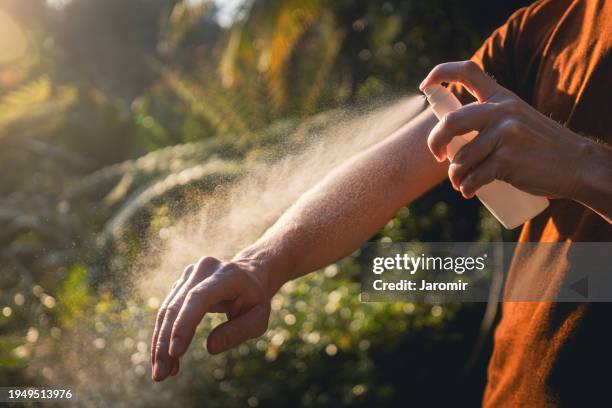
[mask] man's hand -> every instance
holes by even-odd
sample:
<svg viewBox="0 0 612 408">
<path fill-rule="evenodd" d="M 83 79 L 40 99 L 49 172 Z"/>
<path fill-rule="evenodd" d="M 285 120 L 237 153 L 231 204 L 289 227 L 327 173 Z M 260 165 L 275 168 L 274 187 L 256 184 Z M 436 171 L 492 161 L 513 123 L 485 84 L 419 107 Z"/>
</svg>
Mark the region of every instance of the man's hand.
<svg viewBox="0 0 612 408">
<path fill-rule="evenodd" d="M 182 275 L 174 284 L 158 313 L 151 346 L 151 360 L 153 368 L 153 380 L 162 381 L 170 375 L 176 375 L 179 370 L 179 359 L 186 351 L 193 338 L 196 328 L 206 313 L 226 313 L 228 321 L 214 328 L 208 337 L 207 344 L 208 351 L 212 354 L 220 353 L 236 346 L 248 339 L 259 336 L 266 331 L 270 312 L 270 296 L 265 268 L 257 262 L 248 260 L 242 261 L 223 262 L 210 257 L 204 257 L 196 264 L 186 268 Z"/>
<path fill-rule="evenodd" d="M 579 199 L 577 191 L 580 187 L 589 156 L 596 147 L 596 143 L 575 133 L 539 112 L 510 91 L 499 85 L 471 61 L 443 63 L 434 68 L 422 83 L 420 88 L 444 82 L 460 82 L 477 98 L 479 103 L 470 104 L 446 115 L 432 130 L 428 139 L 429 148 L 439 162 L 446 159 L 446 147 L 453 137 L 477 130 L 479 135 L 460 149 L 449 166 L 448 174 L 454 188 L 460 191 L 464 197 L 469 198 L 481 187 L 496 179 L 505 181 L 524 191 L 541 196 Z"/>
</svg>

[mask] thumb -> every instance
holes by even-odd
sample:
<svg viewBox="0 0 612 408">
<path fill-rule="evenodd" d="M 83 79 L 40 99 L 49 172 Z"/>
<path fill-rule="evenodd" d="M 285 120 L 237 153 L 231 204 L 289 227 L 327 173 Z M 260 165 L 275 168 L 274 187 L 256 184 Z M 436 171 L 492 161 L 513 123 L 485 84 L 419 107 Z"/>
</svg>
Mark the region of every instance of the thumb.
<svg viewBox="0 0 612 408">
<path fill-rule="evenodd" d="M 237 346 L 243 342 L 249 339 L 260 336 L 267 330 L 270 311 L 269 307 L 265 307 L 261 305 L 257 305 L 243 314 L 233 318 L 215 327 L 208 337 L 207 346 L 209 353 L 216 354 L 226 351 Z"/>
</svg>

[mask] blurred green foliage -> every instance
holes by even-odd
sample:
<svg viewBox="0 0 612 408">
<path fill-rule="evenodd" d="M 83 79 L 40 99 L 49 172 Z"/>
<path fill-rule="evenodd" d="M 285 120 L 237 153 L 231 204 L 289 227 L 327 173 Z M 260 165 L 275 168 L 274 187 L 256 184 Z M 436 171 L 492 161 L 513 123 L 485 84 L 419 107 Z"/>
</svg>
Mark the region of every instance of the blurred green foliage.
<svg viewBox="0 0 612 408">
<path fill-rule="evenodd" d="M 0 160 L 4 170 L 0 180 L 0 385 L 60 384 L 79 388 L 81 406 L 166 406 L 176 403 L 211 406 L 394 406 L 407 404 L 455 402 L 458 391 L 465 402 L 477 404 L 484 381 L 483 361 L 465 377 L 464 367 L 476 334 L 482 307 L 359 303 L 355 255 L 286 287 L 274 300 L 274 312 L 268 333 L 223 356 L 210 357 L 198 346 L 184 362 L 181 376 L 162 386 L 149 383 L 148 345 L 158 299 L 134 299 L 116 282 L 143 250 L 142 239 L 188 210 L 193 194 L 205 194 L 248 173 L 250 163 L 302 148 L 304 134 L 312 134 L 331 120 L 324 112 L 409 92 L 435 63 L 468 57 L 488 33 L 524 1 L 489 1 L 398 0 L 394 1 L 256 0 L 242 2 L 230 26 L 219 25 L 220 3 L 167 0 L 1 0 L 0 5 Z M 465 202 L 443 186 L 402 210 L 373 239 L 440 241 L 500 239 L 493 221 L 473 202 Z M 204 321 L 204 333 L 219 318 Z"/>
</svg>

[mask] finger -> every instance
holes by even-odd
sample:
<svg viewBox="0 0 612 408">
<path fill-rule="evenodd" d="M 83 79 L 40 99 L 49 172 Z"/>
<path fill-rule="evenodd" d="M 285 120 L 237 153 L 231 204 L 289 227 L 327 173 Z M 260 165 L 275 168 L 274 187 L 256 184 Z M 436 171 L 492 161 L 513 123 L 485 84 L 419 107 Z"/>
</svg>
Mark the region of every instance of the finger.
<svg viewBox="0 0 612 408">
<path fill-rule="evenodd" d="M 180 363 L 179 359 L 173 359 L 174 363 L 173 367 L 170 374 L 172 376 L 176 376 L 180 370 Z"/>
<path fill-rule="evenodd" d="M 187 296 L 174 325 L 172 332 L 170 350 L 170 355 L 177 358 L 184 354 L 194 335 L 197 326 L 206 313 L 210 312 L 212 306 L 223 301 L 236 298 L 238 293 L 240 293 L 241 282 L 237 274 L 229 274 L 222 278 L 213 276 L 194 287 Z"/>
<path fill-rule="evenodd" d="M 211 332 L 207 340 L 207 346 L 209 353 L 216 354 L 226 351 L 237 346 L 246 340 L 260 336 L 267 330 L 269 315 L 269 308 L 258 305 L 241 315 L 219 325 Z"/>
<path fill-rule="evenodd" d="M 499 139 L 493 131 L 488 128 L 486 128 L 476 137 L 461 148 L 454 156 L 448 170 L 449 177 L 454 189 L 459 190 L 460 186 L 467 174 L 490 155 L 496 148 Z"/>
<path fill-rule="evenodd" d="M 447 113 L 434 127 L 429 134 L 427 142 L 429 148 L 438 161 L 444 161 L 447 157 L 447 145 L 456 137 L 474 131 L 479 131 L 485 128 L 494 117 L 493 112 L 495 108 L 495 104 L 489 103 L 474 103 L 462 107 L 455 111 Z"/>
<path fill-rule="evenodd" d="M 168 340 L 172 325 L 173 317 L 178 313 L 176 300 L 174 299 L 167 307 L 165 316 L 163 320 L 155 346 L 155 359 L 153 365 L 153 381 L 161 381 L 167 377 L 171 371 L 174 363 L 173 359 L 169 356 L 168 351 L 169 344 Z M 187 284 L 186 282 L 181 288 L 181 291 Z"/>
<path fill-rule="evenodd" d="M 230 307 L 229 302 L 222 302 L 211 306 L 209 313 L 229 313 Z"/>
<path fill-rule="evenodd" d="M 172 332 L 172 328 L 187 295 L 191 289 L 212 274 L 220 262 L 213 258 L 207 257 L 200 260 L 189 277 L 189 278 L 181 287 L 174 297 L 167 306 L 165 315 L 160 330 L 156 346 L 156 355 L 153 372 L 153 377 L 155 381 L 160 381 L 166 378 L 169 374 L 172 368 L 171 356 L 169 355 L 170 337 Z"/>
<path fill-rule="evenodd" d="M 465 198 L 472 198 L 480 188 L 492 182 L 497 178 L 498 164 L 494 159 L 491 158 L 484 161 L 466 176 L 460 187 L 460 191 Z"/>
<path fill-rule="evenodd" d="M 495 94 L 501 87 L 473 61 L 468 60 L 466 61 L 443 63 L 435 67 L 422 82 L 419 87 L 421 91 L 431 84 L 440 84 L 444 82 L 458 82 L 465 86 L 472 95 L 473 95 L 481 102 L 485 101 Z"/>
<path fill-rule="evenodd" d="M 190 265 L 185 268 L 180 278 L 174 283 L 170 292 L 163 302 L 158 312 L 151 345 L 151 364 L 153 364 L 155 360 L 156 350 L 156 346 L 160 329 L 164 319 L 167 307 L 170 302 L 176 294 L 182 285 L 189 277 L 193 269 L 194 265 Z"/>
</svg>

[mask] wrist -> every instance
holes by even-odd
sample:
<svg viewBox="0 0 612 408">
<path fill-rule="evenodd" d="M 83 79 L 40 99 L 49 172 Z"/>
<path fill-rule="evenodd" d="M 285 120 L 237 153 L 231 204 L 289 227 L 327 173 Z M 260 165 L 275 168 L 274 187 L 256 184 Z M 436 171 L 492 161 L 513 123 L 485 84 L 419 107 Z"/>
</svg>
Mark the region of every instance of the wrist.
<svg viewBox="0 0 612 408">
<path fill-rule="evenodd" d="M 586 205 L 596 210 L 606 203 L 609 203 L 612 198 L 612 149 L 598 142 L 585 138 L 585 142 L 581 147 L 579 167 L 577 173 L 577 181 L 574 192 L 573 199 Z"/>
<path fill-rule="evenodd" d="M 268 291 L 270 298 L 290 279 L 289 275 L 292 269 L 290 259 L 279 249 L 271 245 L 259 243 L 255 243 L 239 252 L 233 259 L 233 261 L 242 262 L 250 264 L 253 272 L 265 285 Z"/>
</svg>

